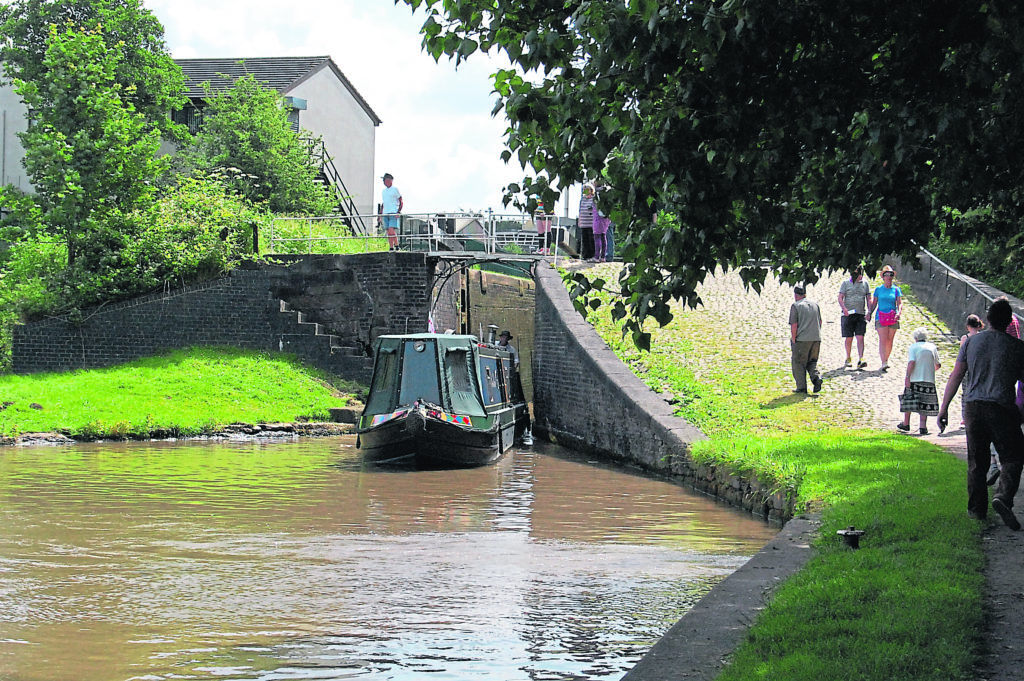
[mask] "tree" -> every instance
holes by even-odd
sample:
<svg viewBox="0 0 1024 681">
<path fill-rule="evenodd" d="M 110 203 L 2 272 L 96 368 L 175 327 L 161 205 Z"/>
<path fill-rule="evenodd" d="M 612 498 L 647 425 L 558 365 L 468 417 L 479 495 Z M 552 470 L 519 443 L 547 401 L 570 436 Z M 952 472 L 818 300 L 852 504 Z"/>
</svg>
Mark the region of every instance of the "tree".
<svg viewBox="0 0 1024 681">
<path fill-rule="evenodd" d="M 117 51 L 120 56 L 114 72 L 114 82 L 120 85 L 124 99 L 146 118 L 148 124 L 159 128 L 164 136 L 173 139 L 184 138 L 185 128 L 170 121 L 169 112 L 182 106 L 185 100 L 183 93 L 184 76 L 165 48 L 163 27 L 154 15 L 143 7 L 142 0 L 18 0 L 0 6 L 0 33 L 6 38 L 0 45 L 0 59 L 6 79 L 38 83 L 46 77 L 45 59 L 51 26 L 72 26 L 101 35 L 107 47 Z"/>
<path fill-rule="evenodd" d="M 1024 17 L 1013 3 L 976 0 L 882 1 L 676 0 L 402 0 L 413 8 L 425 8 L 424 46 L 436 58 L 466 59 L 478 50 L 503 52 L 514 65 L 494 75 L 498 111 L 508 118 L 506 161 L 513 159 L 541 174 L 507 188 L 506 200 L 531 203 L 523 198 L 540 191 L 545 202 L 554 198 L 549 179 L 564 187 L 601 173 L 609 187 L 602 200 L 625 239 L 623 255 L 628 263 L 620 280 L 623 297 L 614 309 L 641 348 L 650 341 L 642 326 L 648 317 L 667 323 L 671 298 L 698 305 L 697 285 L 718 267 L 736 270 L 757 291 L 770 269 L 787 282 L 815 281 L 821 273 L 861 262 L 876 265 L 889 255 L 910 256 L 940 229 L 955 240 L 1018 231 L 1024 210 L 1019 159 L 1024 146 L 1024 92 L 1016 85 L 1024 74 Z M 592 284 L 579 278 L 579 291 Z"/>
<path fill-rule="evenodd" d="M 14 212 L 8 221 L 21 227 L 12 237 L 54 239 L 66 247 L 65 301 L 79 301 L 100 291 L 115 299 L 132 276 L 120 258 L 121 251 L 133 239 L 155 198 L 154 182 L 167 163 L 156 157 L 161 135 L 125 96 L 132 91 L 116 81 L 120 52 L 108 46 L 98 30 L 81 32 L 72 27 L 51 27 L 40 79 L 33 82 L 15 80 L 15 89 L 33 113 L 32 125 L 20 137 L 25 150 L 24 163 L 36 193 L 25 197 L 10 187 L 0 188 L 0 203 Z"/>
<path fill-rule="evenodd" d="M 207 104 L 203 111 L 202 126 L 192 143 L 183 153 L 196 167 L 209 171 L 218 170 L 235 172 L 239 191 L 253 203 L 264 203 L 273 212 L 300 212 L 323 214 L 331 210 L 325 186 L 317 181 L 319 169 L 311 153 L 312 145 L 319 141 L 293 131 L 283 99 L 277 92 L 262 85 L 250 74 L 235 81 L 229 90 L 215 91 L 205 83 Z"/>
</svg>

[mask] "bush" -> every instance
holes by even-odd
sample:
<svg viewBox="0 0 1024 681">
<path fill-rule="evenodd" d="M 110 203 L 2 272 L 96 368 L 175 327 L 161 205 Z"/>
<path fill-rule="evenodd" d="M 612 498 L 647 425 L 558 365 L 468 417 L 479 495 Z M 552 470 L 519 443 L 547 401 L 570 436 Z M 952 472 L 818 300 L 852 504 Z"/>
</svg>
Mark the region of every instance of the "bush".
<svg viewBox="0 0 1024 681">
<path fill-rule="evenodd" d="M 203 113 L 203 125 L 190 145 L 180 151 L 178 162 L 186 168 L 233 170 L 237 172 L 231 177 L 232 186 L 254 203 L 266 204 L 272 212 L 296 212 L 321 216 L 331 211 L 332 203 L 324 185 L 317 180 L 321 168 L 311 152 L 319 140 L 292 130 L 282 95 L 258 82 L 251 74 L 236 80 L 228 91 L 216 91 L 205 83 L 207 105 Z"/>
<path fill-rule="evenodd" d="M 132 243 L 128 244 L 122 256 L 125 261 L 131 263 L 139 289 L 152 290 L 170 282 L 185 283 L 215 277 L 229 270 L 234 263 L 253 253 L 253 228 L 269 223 L 270 218 L 239 196 L 231 192 L 216 178 L 199 176 L 185 179 L 161 198 L 147 227 Z"/>
<path fill-rule="evenodd" d="M 59 298 L 49 283 L 63 271 L 66 265 L 66 250 L 62 245 L 44 242 L 24 242 L 0 251 L 0 372 L 10 369 L 13 327 L 20 322 L 42 317 L 47 311 L 59 307 Z"/>
<path fill-rule="evenodd" d="M 164 195 L 148 210 L 114 218 L 101 229 L 94 230 L 88 249 L 104 254 L 96 271 L 68 264 L 66 244 L 35 240 L 23 235 L 0 254 L 0 371 L 9 368 L 13 325 L 34 320 L 46 314 L 59 314 L 105 302 L 113 302 L 152 292 L 168 285 L 179 286 L 219 276 L 252 253 L 253 226 L 265 231 L 272 219 L 226 188 L 216 177 L 193 177 L 165 190 Z"/>
</svg>

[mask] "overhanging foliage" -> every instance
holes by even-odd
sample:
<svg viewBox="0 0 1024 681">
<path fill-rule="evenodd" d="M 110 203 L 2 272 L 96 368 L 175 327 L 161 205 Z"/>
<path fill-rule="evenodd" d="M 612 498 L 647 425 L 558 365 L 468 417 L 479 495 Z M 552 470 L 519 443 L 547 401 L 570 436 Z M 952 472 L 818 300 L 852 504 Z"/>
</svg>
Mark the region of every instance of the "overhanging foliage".
<svg viewBox="0 0 1024 681">
<path fill-rule="evenodd" d="M 698 305 L 696 287 L 715 267 L 737 269 L 756 290 L 764 280 L 763 261 L 786 282 L 815 281 L 821 272 L 864 261 L 873 266 L 890 254 L 910 255 L 941 226 L 957 239 L 1016 230 L 1021 216 L 1021 89 L 1024 43 L 1020 14 L 1013 3 L 909 0 L 905 2 L 739 0 L 680 2 L 673 0 L 395 0 L 426 11 L 424 46 L 436 58 L 466 59 L 478 50 L 503 52 L 514 66 L 495 74 L 496 110 L 508 117 L 506 161 L 513 158 L 563 187 L 600 174 L 609 186 L 601 201 L 610 209 L 627 267 L 620 282 L 624 299 L 617 312 L 630 318 L 629 329 L 642 345 L 645 318 L 668 322 L 670 298 Z M 547 203 L 555 197 L 542 176 L 509 188 L 508 199 L 528 204 L 539 189 Z"/>
</svg>

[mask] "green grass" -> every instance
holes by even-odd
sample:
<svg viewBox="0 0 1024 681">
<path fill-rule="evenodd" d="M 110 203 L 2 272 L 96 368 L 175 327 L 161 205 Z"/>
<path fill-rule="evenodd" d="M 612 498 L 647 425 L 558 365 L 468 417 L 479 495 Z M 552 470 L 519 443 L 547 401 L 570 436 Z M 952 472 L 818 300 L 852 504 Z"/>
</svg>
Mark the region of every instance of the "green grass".
<svg viewBox="0 0 1024 681">
<path fill-rule="evenodd" d="M 75 439 L 142 438 L 153 436 L 192 436 L 214 432 L 233 422 L 251 423 L 329 420 L 329 408 L 345 406 L 360 386 L 345 383 L 304 366 L 289 355 L 208 347 L 175 352 L 106 369 L 0 377 L 0 429 L 0 436 L 10 437 L 29 432 L 59 432 Z"/>
<path fill-rule="evenodd" d="M 272 234 L 274 242 L 270 243 L 271 234 L 266 234 L 267 243 L 261 246 L 265 254 L 271 255 L 276 254 L 353 254 L 388 250 L 389 245 L 386 237 L 354 237 L 351 229 L 340 219 L 279 218 L 274 221 Z"/>
<path fill-rule="evenodd" d="M 790 397 L 788 368 L 758 361 L 755 350 L 729 334 L 732 327 L 705 310 L 673 309 L 676 317 L 668 327 L 653 331 L 652 353 L 639 353 L 609 318 L 607 305 L 588 317 L 605 341 L 651 387 L 668 398 L 679 414 L 698 426 L 710 439 L 695 444 L 692 455 L 698 463 L 718 465 L 793 492 L 801 512 L 820 513 L 821 527 L 811 561 L 799 574 L 776 590 L 751 628 L 747 639 L 718 679 L 725 681 L 781 680 L 944 681 L 972 678 L 982 630 L 984 578 L 981 523 L 966 518 L 966 464 L 923 440 L 869 430 L 847 430 L 842 415 L 816 409 L 813 401 Z M 835 533 L 851 525 L 866 531 L 858 551 L 850 550 Z"/>
</svg>

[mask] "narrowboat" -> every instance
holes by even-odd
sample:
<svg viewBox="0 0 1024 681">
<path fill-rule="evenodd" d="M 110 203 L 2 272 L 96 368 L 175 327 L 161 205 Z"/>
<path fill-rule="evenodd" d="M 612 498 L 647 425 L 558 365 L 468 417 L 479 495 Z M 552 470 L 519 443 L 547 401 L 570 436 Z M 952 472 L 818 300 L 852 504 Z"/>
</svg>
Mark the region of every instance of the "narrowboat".
<svg viewBox="0 0 1024 681">
<path fill-rule="evenodd" d="M 374 367 L 369 394 L 357 428 L 357 445 L 366 461 L 383 462 L 414 458 L 417 465 L 447 467 L 470 467 L 486 465 L 499 459 L 524 435 L 528 436 L 530 419 L 512 354 L 494 343 L 480 341 L 473 335 L 419 333 L 380 336 L 376 342 Z"/>
</svg>

